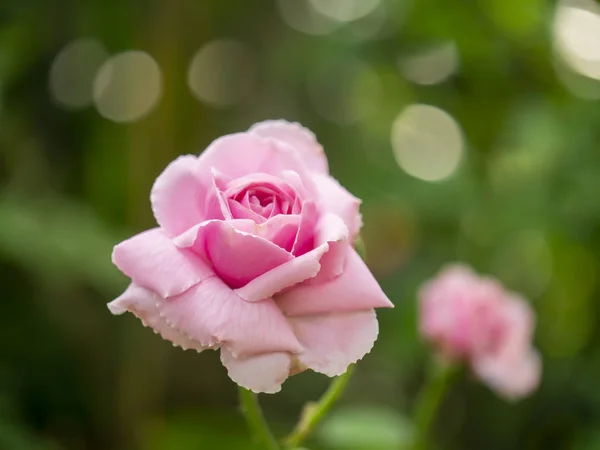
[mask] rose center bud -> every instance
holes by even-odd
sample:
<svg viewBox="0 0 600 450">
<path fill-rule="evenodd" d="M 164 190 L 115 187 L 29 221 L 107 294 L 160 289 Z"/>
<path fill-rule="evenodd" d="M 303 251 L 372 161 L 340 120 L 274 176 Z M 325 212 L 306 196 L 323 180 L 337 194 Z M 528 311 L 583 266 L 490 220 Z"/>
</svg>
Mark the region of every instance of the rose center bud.
<svg viewBox="0 0 600 450">
<path fill-rule="evenodd" d="M 262 223 L 278 215 L 289 215 L 300 214 L 302 210 L 302 202 L 294 190 L 286 182 L 272 183 L 251 183 L 244 186 L 235 186 L 227 190 L 226 194 L 233 218 L 240 219 L 251 219 L 258 223 Z"/>
</svg>

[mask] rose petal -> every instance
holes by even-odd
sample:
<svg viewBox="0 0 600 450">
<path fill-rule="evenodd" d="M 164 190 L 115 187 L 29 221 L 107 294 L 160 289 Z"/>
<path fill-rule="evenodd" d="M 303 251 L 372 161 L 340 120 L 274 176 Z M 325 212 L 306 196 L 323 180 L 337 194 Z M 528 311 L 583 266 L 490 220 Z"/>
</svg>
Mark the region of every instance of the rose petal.
<svg viewBox="0 0 600 450">
<path fill-rule="evenodd" d="M 152 328 L 154 332 L 160 334 L 162 338 L 169 341 L 185 350 L 192 349 L 199 351 L 212 348 L 210 345 L 204 346 L 199 342 L 187 336 L 183 333 L 168 325 L 166 321 L 160 317 L 160 310 L 158 306 L 163 300 L 151 291 L 142 287 L 132 283 L 121 296 L 111 302 L 107 305 L 112 314 L 119 315 L 127 311 L 132 313 L 141 320 L 144 326 Z"/>
<path fill-rule="evenodd" d="M 315 230 L 319 217 L 317 209 L 314 203 L 310 201 L 303 203 L 298 230 L 292 250 L 292 253 L 297 256 L 301 255 L 311 250 L 315 247 Z"/>
<path fill-rule="evenodd" d="M 235 358 L 231 352 L 224 346 L 221 350 L 221 361 L 227 369 L 229 377 L 237 384 L 256 393 L 275 393 L 280 391 L 282 383 L 286 380 L 290 373 L 291 365 L 291 358 L 290 354 L 281 352 L 273 353 L 269 353 L 243 358 Z"/>
<path fill-rule="evenodd" d="M 277 303 L 286 316 L 299 316 L 335 312 L 365 310 L 380 307 L 394 307 L 383 292 L 375 279 L 354 249 L 349 249 L 344 270 L 341 275 L 326 283 L 318 285 L 305 283 L 296 286 L 288 291 L 277 296 Z"/>
<path fill-rule="evenodd" d="M 220 187 L 222 175 L 218 174 L 216 170 L 212 174 L 212 182 L 211 187 L 207 195 L 204 216 L 207 220 L 216 219 L 229 220 L 233 218 L 232 211 L 221 188 Z M 192 225 L 202 222 L 200 221 Z"/>
<path fill-rule="evenodd" d="M 296 237 L 298 234 L 301 218 L 299 215 L 277 215 L 258 225 L 256 232 L 257 235 L 264 238 L 285 250 L 288 252 L 292 252 L 293 247 Z"/>
<path fill-rule="evenodd" d="M 302 364 L 315 371 L 332 377 L 340 375 L 346 371 L 349 365 L 361 359 L 371 350 L 378 335 L 378 322 L 374 310 L 360 311 L 296 317 L 290 319 L 297 337 L 305 350 L 296 357 Z"/>
<path fill-rule="evenodd" d="M 245 301 L 253 302 L 268 298 L 285 289 L 293 286 L 317 275 L 321 266 L 319 262 L 328 249 L 328 245 L 324 244 L 310 252 L 289 261 L 256 278 L 243 287 L 235 291 Z"/>
<path fill-rule="evenodd" d="M 361 200 L 357 198 L 340 185 L 338 181 L 327 175 L 318 174 L 313 177 L 319 193 L 320 205 L 322 210 L 334 213 L 341 217 L 344 221 L 350 233 L 350 237 L 354 240 L 358 234 L 362 225 L 362 218 L 359 211 Z"/>
<path fill-rule="evenodd" d="M 189 250 L 177 248 L 171 240 L 158 227 L 141 233 L 115 246 L 112 256 L 113 263 L 136 284 L 149 289 L 165 298 L 180 294 L 196 284 L 213 275 L 212 271 L 199 257 Z"/>
<path fill-rule="evenodd" d="M 199 162 L 202 174 L 208 174 L 214 169 L 234 179 L 250 175 L 255 176 L 260 173 L 278 176 L 282 171 L 291 170 L 297 172 L 304 186 L 311 195 L 316 195 L 316 188 L 311 174 L 306 167 L 297 152 L 286 144 L 259 136 L 253 133 L 238 133 L 221 137 L 213 142 L 199 157 Z"/>
<path fill-rule="evenodd" d="M 318 284 L 326 282 L 338 276 L 343 272 L 348 251 L 352 248 L 348 241 L 348 229 L 340 217 L 334 214 L 326 213 L 319 221 L 316 228 L 315 241 L 315 245 L 321 245 L 327 243 L 329 248 L 326 254 L 321 260 L 321 269 L 318 275 L 310 281 L 311 283 Z"/>
<path fill-rule="evenodd" d="M 162 302 L 160 315 L 171 326 L 204 344 L 208 342 L 227 345 L 231 352 L 238 357 L 277 351 L 297 353 L 303 351 L 289 324 L 273 300 L 268 299 L 258 302 L 250 303 L 243 300 L 217 277 L 212 277 L 195 286 L 179 296 Z"/>
<path fill-rule="evenodd" d="M 153 212 L 157 222 L 169 236 L 177 236 L 194 225 L 204 220 L 205 201 L 211 182 L 210 176 L 203 181 L 199 171 L 199 158 L 190 154 L 178 158 L 169 164 L 157 178 L 152 188 L 150 197 Z"/>
<path fill-rule="evenodd" d="M 530 394 L 538 385 L 541 373 L 541 359 L 538 353 L 531 347 L 531 341 L 534 325 L 534 315 L 529 304 L 523 299 L 513 294 L 504 300 L 502 312 L 505 320 L 504 333 L 500 348 L 496 348 L 490 351 L 475 355 L 472 359 L 472 366 L 475 373 L 487 384 L 505 398 L 513 400 Z"/>
<path fill-rule="evenodd" d="M 284 120 L 268 120 L 254 125 L 248 130 L 264 137 L 270 137 L 287 143 L 296 150 L 309 168 L 314 171 L 327 174 L 328 172 L 328 164 L 327 159 L 322 147 L 317 141 L 315 135 L 311 131 L 297 123 L 291 123 Z"/>
<path fill-rule="evenodd" d="M 537 351 L 531 349 L 519 358 L 492 358 L 476 359 L 473 363 L 473 370 L 477 376 L 494 390 L 501 396 L 508 400 L 517 400 L 528 395 L 538 387 L 541 375 L 541 358 Z"/>
<path fill-rule="evenodd" d="M 249 220 L 239 219 L 225 222 L 221 221 L 208 221 L 198 225 L 174 240 L 177 246 L 192 249 L 212 264 L 214 272 L 232 288 L 237 288 L 243 286 L 260 275 L 292 259 L 292 255 L 277 245 L 264 238 L 257 235 L 260 231 L 259 225 Z"/>
</svg>

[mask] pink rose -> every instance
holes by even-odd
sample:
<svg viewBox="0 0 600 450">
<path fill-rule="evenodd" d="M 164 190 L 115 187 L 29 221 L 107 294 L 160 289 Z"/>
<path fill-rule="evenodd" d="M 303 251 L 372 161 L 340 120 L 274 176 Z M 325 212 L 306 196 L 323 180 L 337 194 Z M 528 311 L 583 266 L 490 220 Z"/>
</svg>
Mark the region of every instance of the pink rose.
<svg viewBox="0 0 600 450">
<path fill-rule="evenodd" d="M 436 346 L 442 356 L 452 361 L 467 361 L 475 375 L 505 398 L 515 399 L 528 395 L 539 385 L 541 363 L 539 355 L 531 343 L 534 326 L 534 314 L 528 304 L 519 296 L 506 290 L 495 280 L 478 276 L 467 267 L 456 265 L 445 269 L 434 279 L 423 286 L 420 293 L 420 330 L 422 335 Z"/>
<path fill-rule="evenodd" d="M 164 338 L 185 349 L 220 349 L 222 362 L 234 382 L 256 392 L 277 393 L 287 377 L 308 368 L 330 376 L 337 376 L 370 351 L 379 332 L 374 308 L 393 306 L 352 246 L 361 226 L 360 202 L 328 174 L 327 159 L 314 134 L 299 125 L 282 121 L 268 121 L 254 125 L 248 132 L 224 136 L 213 142 L 200 156 L 186 155 L 174 160 L 155 181 L 150 198 L 158 227 L 141 233 L 117 245 L 113 253 L 113 263 L 133 281 L 123 294 L 108 305 L 113 315 L 130 311 Z"/>
</svg>

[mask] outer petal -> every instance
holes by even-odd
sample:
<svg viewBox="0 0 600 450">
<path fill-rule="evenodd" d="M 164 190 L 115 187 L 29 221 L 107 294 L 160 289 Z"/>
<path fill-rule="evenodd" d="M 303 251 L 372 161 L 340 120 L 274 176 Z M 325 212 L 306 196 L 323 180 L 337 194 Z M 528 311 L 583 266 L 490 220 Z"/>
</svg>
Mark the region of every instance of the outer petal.
<svg viewBox="0 0 600 450">
<path fill-rule="evenodd" d="M 347 256 L 345 269 L 341 275 L 326 283 L 318 285 L 314 284 L 301 284 L 284 293 L 277 296 L 278 304 L 286 316 L 299 316 L 337 312 L 365 310 L 380 307 L 394 307 L 383 292 L 375 279 L 354 249 L 350 249 Z"/>
<path fill-rule="evenodd" d="M 246 301 L 253 302 L 268 298 L 283 290 L 317 275 L 321 267 L 319 262 L 328 249 L 328 244 L 325 243 L 310 252 L 289 261 L 256 278 L 241 288 L 236 290 L 237 294 Z"/>
<path fill-rule="evenodd" d="M 258 123 L 252 126 L 249 131 L 260 135 L 260 136 L 273 138 L 285 142 L 295 149 L 301 156 L 307 166 L 314 171 L 326 174 L 328 173 L 328 164 L 327 159 L 322 147 L 317 141 L 315 135 L 311 131 L 297 123 L 291 123 L 284 120 L 270 120 Z"/>
<path fill-rule="evenodd" d="M 189 250 L 177 248 L 161 229 L 156 228 L 141 233 L 115 246 L 112 256 L 113 263 L 137 285 L 147 288 L 165 298 L 180 294 L 196 284 L 213 275 L 212 271 L 199 257 Z"/>
<path fill-rule="evenodd" d="M 355 197 L 344 188 L 333 178 L 327 175 L 316 174 L 314 178 L 319 194 L 320 202 L 320 206 L 322 210 L 334 213 L 341 217 L 348 228 L 350 235 L 353 240 L 358 234 L 362 225 L 362 218 L 359 211 L 361 200 Z"/>
<path fill-rule="evenodd" d="M 184 349 L 193 349 L 200 351 L 212 347 L 204 346 L 199 342 L 187 336 L 183 333 L 168 325 L 166 321 L 160 317 L 160 311 L 159 306 L 163 300 L 151 291 L 132 283 L 122 295 L 107 305 L 110 311 L 116 315 L 122 314 L 127 311 L 131 312 L 141 320 L 144 325 L 151 328 L 163 338 Z"/>
<path fill-rule="evenodd" d="M 269 353 L 243 358 L 235 358 L 231 352 L 224 346 L 221 350 L 221 360 L 223 364 L 227 369 L 229 377 L 237 384 L 256 393 L 275 393 L 280 391 L 282 383 L 288 378 L 292 364 L 291 355 L 283 352 Z"/>
<path fill-rule="evenodd" d="M 272 175 L 279 176 L 283 171 L 290 170 L 297 172 L 304 186 L 311 195 L 316 195 L 316 188 L 310 172 L 306 167 L 297 152 L 285 143 L 265 138 L 253 133 L 238 133 L 221 137 L 213 142 L 199 157 L 200 169 L 203 178 L 214 169 L 234 179 L 250 174 L 264 173 Z"/>
<path fill-rule="evenodd" d="M 231 352 L 238 357 L 270 352 L 301 352 L 302 348 L 298 342 L 289 324 L 273 300 L 268 299 L 253 303 L 244 301 L 217 277 L 212 277 L 199 284 L 177 297 L 165 301 L 161 307 L 161 315 L 168 324 L 194 339 L 203 343 L 208 342 L 227 345 Z"/>
<path fill-rule="evenodd" d="M 297 356 L 298 360 L 304 365 L 313 370 L 329 376 L 337 376 L 345 372 L 350 364 L 355 363 L 371 350 L 378 335 L 378 323 L 374 310 L 359 311 L 299 317 L 295 317 L 290 320 L 297 336 L 305 351 Z"/>
<path fill-rule="evenodd" d="M 232 288 L 237 288 L 243 286 L 257 277 L 292 259 L 292 255 L 277 245 L 258 235 L 261 227 L 250 220 L 239 219 L 225 222 L 216 220 L 205 222 L 191 229 L 183 235 L 175 239 L 176 245 L 193 250 L 212 264 L 214 272 Z"/>
<path fill-rule="evenodd" d="M 538 387 L 541 374 L 541 359 L 538 352 L 532 349 L 518 358 L 497 358 L 481 359 L 473 361 L 473 369 L 477 376 L 503 397 L 509 400 L 517 400 L 530 394 Z"/>
<path fill-rule="evenodd" d="M 200 177 L 198 156 L 186 155 L 178 158 L 169 164 L 157 178 L 152 188 L 150 198 L 154 215 L 158 223 L 169 236 L 174 236 L 182 233 L 194 225 L 203 221 L 206 196 L 212 183 L 210 173 L 204 179 Z"/>
<path fill-rule="evenodd" d="M 521 297 L 513 296 L 506 299 L 503 313 L 506 320 L 505 334 L 501 347 L 489 352 L 476 355 L 471 361 L 474 372 L 485 382 L 505 398 L 514 400 L 529 394 L 538 386 L 541 373 L 541 359 L 538 352 L 531 348 L 531 340 L 534 323 L 534 315 L 528 304 Z"/>
</svg>

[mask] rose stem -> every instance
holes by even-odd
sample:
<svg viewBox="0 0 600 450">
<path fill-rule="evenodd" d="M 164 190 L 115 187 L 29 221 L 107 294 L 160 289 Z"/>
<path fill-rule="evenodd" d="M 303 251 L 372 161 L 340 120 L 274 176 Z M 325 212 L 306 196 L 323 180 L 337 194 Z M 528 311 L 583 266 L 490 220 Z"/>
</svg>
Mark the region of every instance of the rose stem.
<svg viewBox="0 0 600 450">
<path fill-rule="evenodd" d="M 426 450 L 429 446 L 431 431 L 437 412 L 457 372 L 457 367 L 446 363 L 438 363 L 430 365 L 428 372 L 427 380 L 420 392 L 417 401 L 414 416 L 414 421 L 416 428 L 417 435 L 415 441 L 414 450 Z"/>
<path fill-rule="evenodd" d="M 239 387 L 240 404 L 248 426 L 256 441 L 260 442 L 265 450 L 279 450 L 279 446 L 272 434 L 264 417 L 256 394 L 244 388 Z"/>
<path fill-rule="evenodd" d="M 345 373 L 340 376 L 335 378 L 331 383 L 329 387 L 317 403 L 310 403 L 306 405 L 299 421 L 295 429 L 285 440 L 285 444 L 287 448 L 293 449 L 299 446 L 308 436 L 330 410 L 338 399 L 342 394 L 349 381 L 354 369 L 354 365 L 350 365 Z"/>
</svg>

